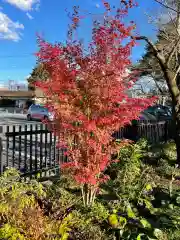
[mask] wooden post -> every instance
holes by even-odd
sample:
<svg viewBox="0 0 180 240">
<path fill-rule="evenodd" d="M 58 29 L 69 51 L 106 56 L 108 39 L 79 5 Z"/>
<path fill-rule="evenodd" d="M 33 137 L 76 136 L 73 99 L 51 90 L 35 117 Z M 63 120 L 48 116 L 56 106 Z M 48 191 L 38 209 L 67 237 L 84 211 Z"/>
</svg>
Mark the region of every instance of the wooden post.
<svg viewBox="0 0 180 240">
<path fill-rule="evenodd" d="M 0 126 L 0 176 L 3 172 L 3 147 L 2 138 L 3 128 L 4 127 Z"/>
</svg>

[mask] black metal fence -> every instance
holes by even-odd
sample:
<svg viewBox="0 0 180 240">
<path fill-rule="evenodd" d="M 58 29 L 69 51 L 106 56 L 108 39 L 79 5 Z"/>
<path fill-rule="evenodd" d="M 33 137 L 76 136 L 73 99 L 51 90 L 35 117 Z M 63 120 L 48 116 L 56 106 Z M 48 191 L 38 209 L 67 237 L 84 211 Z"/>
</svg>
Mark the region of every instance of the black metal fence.
<svg viewBox="0 0 180 240">
<path fill-rule="evenodd" d="M 44 172 L 56 169 L 60 166 L 61 163 L 67 161 L 67 157 L 63 154 L 63 150 L 56 148 L 56 144 L 59 139 L 51 133 L 44 124 L 36 124 L 35 125 L 7 126 L 1 127 L 0 134 L 1 139 L 0 146 L 0 170 L 1 174 L 7 167 L 14 167 L 18 169 L 23 174 L 27 174 L 31 175 L 40 172 Z M 135 141 L 141 138 L 146 138 L 149 142 L 154 143 L 170 140 L 169 139 L 173 138 L 172 122 L 160 122 L 138 121 L 131 126 L 126 127 L 114 134 L 114 137 L 119 139 L 126 138 L 130 139 Z"/>
<path fill-rule="evenodd" d="M 140 138 L 144 138 L 148 140 L 151 143 L 165 142 L 169 140 L 169 139 L 173 139 L 174 133 L 173 125 L 171 121 L 160 121 L 162 122 L 148 121 L 143 120 L 141 121 L 136 121 L 135 124 L 127 126 L 127 127 L 120 129 L 120 131 L 116 132 L 114 135 L 115 138 L 118 139 L 126 138 L 135 141 L 139 140 Z"/>
<path fill-rule="evenodd" d="M 66 161 L 66 158 L 63 153 L 63 150 L 56 148 L 56 144 L 58 139 L 53 133 L 48 130 L 46 125 L 40 124 L 33 125 L 11 126 L 5 126 L 1 131 L 1 143 L 2 149 L 0 159 L 0 171 L 2 172 L 8 167 L 13 167 L 19 170 L 23 174 L 27 175 L 31 175 L 36 173 L 49 171 L 58 168 L 61 162 Z"/>
</svg>

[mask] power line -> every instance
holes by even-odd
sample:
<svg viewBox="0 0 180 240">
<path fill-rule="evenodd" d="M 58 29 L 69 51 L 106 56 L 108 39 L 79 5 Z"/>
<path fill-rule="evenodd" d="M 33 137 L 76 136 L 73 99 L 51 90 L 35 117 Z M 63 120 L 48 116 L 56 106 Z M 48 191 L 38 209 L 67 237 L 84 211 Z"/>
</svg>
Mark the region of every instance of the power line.
<svg viewBox="0 0 180 240">
<path fill-rule="evenodd" d="M 31 57 L 35 57 L 35 56 L 34 52 L 33 54 L 31 53 L 27 53 L 29 54 L 15 55 L 0 55 L 0 58 L 18 58 Z"/>
<path fill-rule="evenodd" d="M 20 65 L 22 66 L 0 66 L 0 70 L 3 70 L 1 71 L 6 70 L 12 71 L 21 70 L 27 70 L 32 69 L 36 66 L 30 66 L 24 65 L 26 66 Z"/>
</svg>

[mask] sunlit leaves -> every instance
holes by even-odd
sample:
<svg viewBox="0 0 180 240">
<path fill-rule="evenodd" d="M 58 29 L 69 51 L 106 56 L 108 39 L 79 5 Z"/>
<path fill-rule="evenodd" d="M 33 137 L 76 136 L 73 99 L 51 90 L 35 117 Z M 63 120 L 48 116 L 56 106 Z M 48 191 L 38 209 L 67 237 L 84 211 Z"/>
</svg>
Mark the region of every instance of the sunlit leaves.
<svg viewBox="0 0 180 240">
<path fill-rule="evenodd" d="M 134 119 L 137 119 L 141 111 L 153 103 L 153 99 L 135 99 L 128 97 L 127 91 L 134 81 L 134 73 L 127 73 L 127 70 L 130 66 L 131 62 L 130 57 L 132 49 L 136 44 L 135 40 L 130 38 L 131 34 L 135 27 L 134 22 L 125 23 L 124 19 L 128 13 L 128 10 L 134 6 L 133 1 L 121 1 L 120 8 L 116 9 L 108 2 L 104 0 L 104 5 L 105 11 L 103 20 L 99 22 L 94 22 L 92 28 L 92 37 L 86 50 L 81 40 L 73 39 L 73 33 L 80 25 L 79 7 L 75 7 L 71 17 L 72 23 L 67 34 L 67 38 L 66 45 L 61 43 L 51 44 L 39 38 L 39 51 L 37 55 L 40 63 L 43 63 L 49 75 L 48 81 L 36 83 L 44 92 L 47 99 L 47 105 L 54 108 L 55 116 L 53 131 L 57 136 L 61 135 L 59 146 L 67 146 L 66 154 L 70 162 L 63 165 L 62 167 L 70 169 L 70 172 L 79 184 L 85 184 L 97 186 L 107 179 L 103 174 L 104 170 L 111 164 L 111 155 L 116 152 L 118 147 L 115 143 L 112 137 L 113 133 L 128 124 Z"/>
</svg>

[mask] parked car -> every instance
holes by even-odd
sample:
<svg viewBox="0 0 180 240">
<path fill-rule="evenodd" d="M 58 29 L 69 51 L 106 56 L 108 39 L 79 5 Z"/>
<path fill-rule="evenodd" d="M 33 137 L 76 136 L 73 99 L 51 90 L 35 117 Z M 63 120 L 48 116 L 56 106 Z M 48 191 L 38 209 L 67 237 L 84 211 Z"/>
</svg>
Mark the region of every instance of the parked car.
<svg viewBox="0 0 180 240">
<path fill-rule="evenodd" d="M 155 116 L 149 113 L 144 111 L 144 112 L 141 113 L 139 119 L 142 120 L 152 121 L 156 121 L 157 120 Z"/>
<path fill-rule="evenodd" d="M 47 120 L 52 121 L 54 118 L 54 114 L 49 111 L 48 109 L 43 106 L 34 104 L 32 104 L 29 108 L 27 112 L 27 119 L 28 121 L 35 120 Z"/>
<path fill-rule="evenodd" d="M 172 112 L 170 107 L 161 105 L 156 105 L 152 106 L 148 108 L 144 111 L 144 113 L 148 113 L 156 117 L 157 121 L 166 120 L 171 120 L 172 118 Z"/>
</svg>

